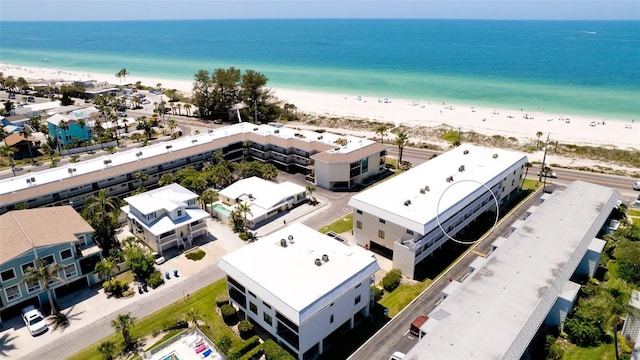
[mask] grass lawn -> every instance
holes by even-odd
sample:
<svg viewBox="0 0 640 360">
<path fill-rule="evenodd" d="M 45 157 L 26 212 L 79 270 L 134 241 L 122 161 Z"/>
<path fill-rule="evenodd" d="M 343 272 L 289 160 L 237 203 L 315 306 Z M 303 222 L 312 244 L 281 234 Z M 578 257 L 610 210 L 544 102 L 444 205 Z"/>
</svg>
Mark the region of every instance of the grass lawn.
<svg viewBox="0 0 640 360">
<path fill-rule="evenodd" d="M 633 222 L 633 225 L 638 226 L 640 226 L 640 218 L 632 218 Z"/>
<path fill-rule="evenodd" d="M 629 209 L 627 212 L 627 215 L 632 216 L 640 216 L 640 210 L 633 209 Z"/>
<path fill-rule="evenodd" d="M 564 355 L 563 360 L 616 360 L 614 344 L 612 343 L 608 344 L 601 345 L 597 347 L 587 348 L 583 348 L 572 344 L 568 344 Z"/>
<path fill-rule="evenodd" d="M 198 310 L 201 316 L 200 320 L 206 322 L 206 326 L 200 326 L 200 330 L 208 336 L 211 340 L 216 341 L 221 335 L 225 334 L 231 338 L 234 346 L 242 341 L 239 337 L 235 335 L 218 314 L 215 313 L 215 302 L 216 296 L 226 292 L 226 279 L 221 279 L 190 295 L 188 300 L 180 300 L 142 319 L 137 319 L 135 326 L 131 330 L 131 334 L 133 338 L 139 338 L 151 334 L 155 331 L 160 331 L 167 326 L 173 324 L 178 320 L 184 320 L 186 312 L 192 309 Z M 106 340 L 110 340 L 114 342 L 118 350 L 122 350 L 122 338 L 120 334 L 115 333 L 97 343 L 93 344 L 68 358 L 72 360 L 79 359 L 100 359 L 102 357 L 97 350 L 100 343 Z M 153 344 L 147 344 L 143 347 L 147 348 Z"/>
<path fill-rule="evenodd" d="M 353 214 L 351 213 L 343 217 L 330 224 L 319 229 L 319 232 L 325 234 L 331 231 L 337 234 L 353 230 Z"/>
<path fill-rule="evenodd" d="M 128 270 L 115 276 L 115 280 L 118 280 L 122 282 L 125 282 L 130 285 L 133 283 L 135 276 L 135 274 L 130 270 Z"/>
<path fill-rule="evenodd" d="M 541 187 L 542 185 L 542 183 L 532 179 L 525 179 L 523 183 L 522 188 L 524 190 L 529 190 L 534 191 Z"/>
<path fill-rule="evenodd" d="M 382 298 L 378 303 L 389 310 L 389 317 L 393 317 L 396 315 L 432 283 L 430 279 L 410 285 L 408 284 L 402 284 L 392 292 L 384 294 Z"/>
</svg>

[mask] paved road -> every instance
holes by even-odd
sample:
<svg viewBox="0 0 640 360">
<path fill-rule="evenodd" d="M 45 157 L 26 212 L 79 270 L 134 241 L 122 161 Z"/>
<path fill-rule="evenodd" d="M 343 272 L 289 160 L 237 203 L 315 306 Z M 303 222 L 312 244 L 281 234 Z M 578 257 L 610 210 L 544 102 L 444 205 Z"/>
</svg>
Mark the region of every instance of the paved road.
<svg viewBox="0 0 640 360">
<path fill-rule="evenodd" d="M 416 343 L 417 339 L 412 335 L 408 333 L 409 325 L 418 315 L 426 315 L 435 308 L 441 297 L 442 290 L 449 284 L 449 279 L 461 280 L 467 273 L 469 266 L 477 256 L 470 250 L 456 264 L 440 276 L 418 297 L 409 305 L 397 315 L 353 354 L 348 359 L 353 360 L 388 359 L 395 350 L 405 353 Z M 500 236 L 506 236 L 512 223 L 519 219 L 523 219 L 525 212 L 530 206 L 538 204 L 542 192 L 538 191 L 521 206 L 505 217 L 488 236 L 483 237 L 473 249 L 478 252 L 485 254 L 490 252 L 492 242 Z"/>
</svg>

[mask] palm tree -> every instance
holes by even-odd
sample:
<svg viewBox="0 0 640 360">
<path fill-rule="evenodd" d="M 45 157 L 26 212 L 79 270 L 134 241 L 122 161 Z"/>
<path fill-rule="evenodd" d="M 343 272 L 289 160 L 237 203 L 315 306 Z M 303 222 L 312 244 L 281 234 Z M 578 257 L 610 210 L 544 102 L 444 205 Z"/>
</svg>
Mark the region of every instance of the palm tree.
<svg viewBox="0 0 640 360">
<path fill-rule="evenodd" d="M 525 176 L 523 178 L 522 184 L 524 184 L 524 182 L 528 174 L 529 168 L 533 167 L 532 166 L 532 163 L 528 162 L 527 161 L 524 165 L 525 169 Z"/>
<path fill-rule="evenodd" d="M 148 175 L 143 171 L 136 171 L 138 172 L 134 173 L 134 177 L 135 181 L 140 181 L 141 185 L 147 180 L 148 180 Z"/>
<path fill-rule="evenodd" d="M 181 105 L 181 103 L 177 103 L 176 106 L 176 107 L 178 111 L 178 115 L 181 116 L 182 103 Z"/>
<path fill-rule="evenodd" d="M 44 154 L 49 156 L 52 163 L 53 163 L 53 156 L 55 153 L 55 149 L 54 151 L 55 146 L 52 142 L 57 140 L 54 138 L 49 138 L 47 142 L 42 142 L 40 148 Z"/>
<path fill-rule="evenodd" d="M 88 199 L 82 214 L 85 219 L 95 229 L 94 238 L 100 245 L 103 251 L 107 253 L 117 245 L 114 238 L 120 212 L 119 201 L 116 197 L 107 197 L 105 189 L 100 189 L 97 196 L 93 196 Z"/>
<path fill-rule="evenodd" d="M 246 140 L 242 142 L 243 152 L 243 156 L 242 161 L 246 161 L 246 158 L 249 152 L 249 150 L 251 146 L 251 141 L 247 140 Z"/>
<path fill-rule="evenodd" d="M 172 183 L 176 180 L 175 179 L 173 175 L 169 173 L 166 173 L 162 175 L 159 180 L 158 183 L 159 186 L 164 186 Z"/>
<path fill-rule="evenodd" d="M 272 180 L 276 178 L 278 174 L 277 168 L 272 164 L 268 163 L 263 165 L 262 170 L 262 178 L 265 180 Z"/>
<path fill-rule="evenodd" d="M 183 107 L 185 110 L 187 114 L 187 116 L 191 116 L 191 106 L 192 108 L 191 104 L 187 103 L 183 105 Z"/>
<path fill-rule="evenodd" d="M 5 145 L 1 147 L 0 148 L 0 155 L 9 157 L 10 163 L 14 177 L 16 175 L 15 172 L 15 164 L 12 156 L 18 151 L 15 147 L 10 146 L 5 144 Z"/>
<path fill-rule="evenodd" d="M 119 314 L 111 323 L 112 327 L 117 331 L 121 332 L 124 340 L 125 346 L 128 349 L 131 345 L 130 329 L 134 326 L 137 319 L 129 313 L 125 314 Z"/>
<path fill-rule="evenodd" d="M 313 194 L 316 190 L 316 188 L 310 185 L 307 185 L 305 188 L 305 192 L 310 202 L 310 203 L 315 204 L 316 202 L 316 200 Z"/>
<path fill-rule="evenodd" d="M 185 313 L 185 318 L 186 316 L 187 321 L 191 323 L 193 327 L 197 327 L 198 325 L 198 321 L 201 320 L 201 316 L 198 310 L 198 309 L 191 308 L 190 310 Z"/>
<path fill-rule="evenodd" d="M 121 83 L 122 81 L 123 77 L 124 78 L 126 82 L 126 76 L 130 74 L 126 69 L 127 68 L 122 68 L 122 69 L 118 71 L 115 75 L 120 81 Z"/>
<path fill-rule="evenodd" d="M 380 135 L 381 143 L 385 144 L 384 143 L 384 134 L 386 133 L 387 129 L 386 125 L 380 125 L 376 130 L 376 134 L 379 135 Z"/>
<path fill-rule="evenodd" d="M 540 138 L 543 134 L 543 132 L 539 131 L 537 133 L 536 131 L 537 140 L 537 144 L 536 148 L 539 149 L 540 139 Z"/>
<path fill-rule="evenodd" d="M 116 353 L 116 349 L 115 345 L 113 341 L 108 340 L 103 342 L 99 345 L 99 346 L 97 350 L 104 358 L 106 360 L 112 360 L 114 356 Z"/>
<path fill-rule="evenodd" d="M 398 168 L 402 168 L 402 164 L 403 164 L 402 160 L 403 156 L 403 150 L 407 143 L 407 135 L 403 132 L 402 132 L 398 134 L 396 139 L 395 140 L 395 145 L 397 145 L 399 149 Z"/>
<path fill-rule="evenodd" d="M 104 281 L 108 281 L 108 291 L 111 291 L 111 280 L 113 276 L 113 269 L 120 269 L 118 265 L 113 262 L 110 258 L 108 258 L 96 263 L 94 270 L 100 277 Z"/>
<path fill-rule="evenodd" d="M 85 133 L 86 137 L 85 142 L 85 150 L 88 154 L 88 144 L 90 140 L 89 139 L 88 133 L 86 129 L 86 122 L 83 118 L 79 118 L 81 119 L 78 119 L 77 124 Z"/>
<path fill-rule="evenodd" d="M 175 131 L 176 128 L 178 127 L 177 122 L 175 119 L 169 119 L 168 122 L 168 127 L 170 131 L 170 135 L 173 135 Z"/>
<path fill-rule="evenodd" d="M 27 126 L 23 126 L 19 133 L 20 133 L 25 140 L 26 141 L 32 163 L 34 163 L 34 161 L 31 146 L 32 148 L 32 143 L 29 139 L 30 135 L 31 137 L 32 131 Z"/>
<path fill-rule="evenodd" d="M 66 144 L 66 132 L 69 128 L 69 127 L 68 123 L 64 120 L 60 120 L 58 127 L 62 130 L 63 134 L 63 138 L 60 139 L 61 144 L 59 145 L 65 146 Z"/>
<path fill-rule="evenodd" d="M 252 214 L 250 207 L 250 204 L 247 202 L 237 203 L 237 208 L 243 215 L 245 228 L 246 227 L 247 229 L 248 225 L 247 214 Z"/>
<path fill-rule="evenodd" d="M 199 199 L 203 207 L 207 212 L 211 213 L 208 206 L 218 200 L 219 195 L 217 191 L 210 189 L 206 189 L 199 197 Z"/>
<path fill-rule="evenodd" d="M 51 314 L 56 315 L 59 313 L 51 293 L 52 290 L 50 286 L 53 282 L 59 281 L 64 282 L 62 278 L 58 276 L 58 271 L 64 270 L 65 266 L 54 262 L 51 264 L 40 258 L 35 258 L 35 267 L 28 267 L 24 279 L 21 281 L 26 284 L 28 283 L 37 282 L 44 285 L 49 301 L 51 308 Z"/>
<path fill-rule="evenodd" d="M 6 137 L 9 135 L 4 128 L 5 127 L 0 126 L 0 139 L 1 141 L 5 141 Z M 6 146 L 6 141 L 5 144 Z"/>
</svg>

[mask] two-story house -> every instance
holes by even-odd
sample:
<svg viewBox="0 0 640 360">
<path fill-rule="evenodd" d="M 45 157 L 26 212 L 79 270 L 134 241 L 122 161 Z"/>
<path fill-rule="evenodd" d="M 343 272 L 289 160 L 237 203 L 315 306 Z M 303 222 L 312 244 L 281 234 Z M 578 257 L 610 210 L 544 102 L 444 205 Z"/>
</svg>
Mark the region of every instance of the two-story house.
<svg viewBox="0 0 640 360">
<path fill-rule="evenodd" d="M 125 200 L 129 204 L 121 208 L 127 215 L 127 221 L 131 232 L 154 251 L 161 254 L 166 250 L 173 247 L 184 248 L 193 246 L 193 238 L 207 234 L 206 219 L 210 217 L 209 213 L 198 207 L 196 203 L 198 195 L 177 184 L 173 183 L 144 193 L 125 198 Z"/>
<path fill-rule="evenodd" d="M 57 281 L 50 284 L 54 298 L 62 296 L 76 289 L 93 285 L 99 280 L 94 274 L 95 264 L 102 259 L 100 249 L 93 241 L 92 234 L 94 230 L 71 206 L 60 206 L 43 208 L 11 211 L 0 216 L 0 228 L 2 232 L 0 238 L 0 319 L 17 315 L 22 308 L 30 304 L 47 307 L 49 303 L 44 284 L 38 281 L 25 283 L 24 279 L 29 273 L 29 268 L 35 267 L 35 259 L 40 258 L 51 264 L 55 263 L 65 266 L 57 275 L 62 281 Z"/>
</svg>

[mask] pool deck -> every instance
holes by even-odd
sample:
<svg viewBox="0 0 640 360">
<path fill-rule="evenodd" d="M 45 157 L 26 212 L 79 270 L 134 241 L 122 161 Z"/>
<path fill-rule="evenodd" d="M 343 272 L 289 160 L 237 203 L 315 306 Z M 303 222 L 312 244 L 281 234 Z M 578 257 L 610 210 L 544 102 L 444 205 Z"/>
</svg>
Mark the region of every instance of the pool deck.
<svg viewBox="0 0 640 360">
<path fill-rule="evenodd" d="M 154 360 L 163 360 L 167 359 L 176 360 L 199 360 L 203 359 L 216 360 L 224 360 L 227 358 L 212 344 L 214 343 L 198 330 L 190 330 L 179 334 L 159 346 L 161 350 L 146 353 L 143 359 Z M 208 353 L 206 357 L 202 355 Z"/>
</svg>

